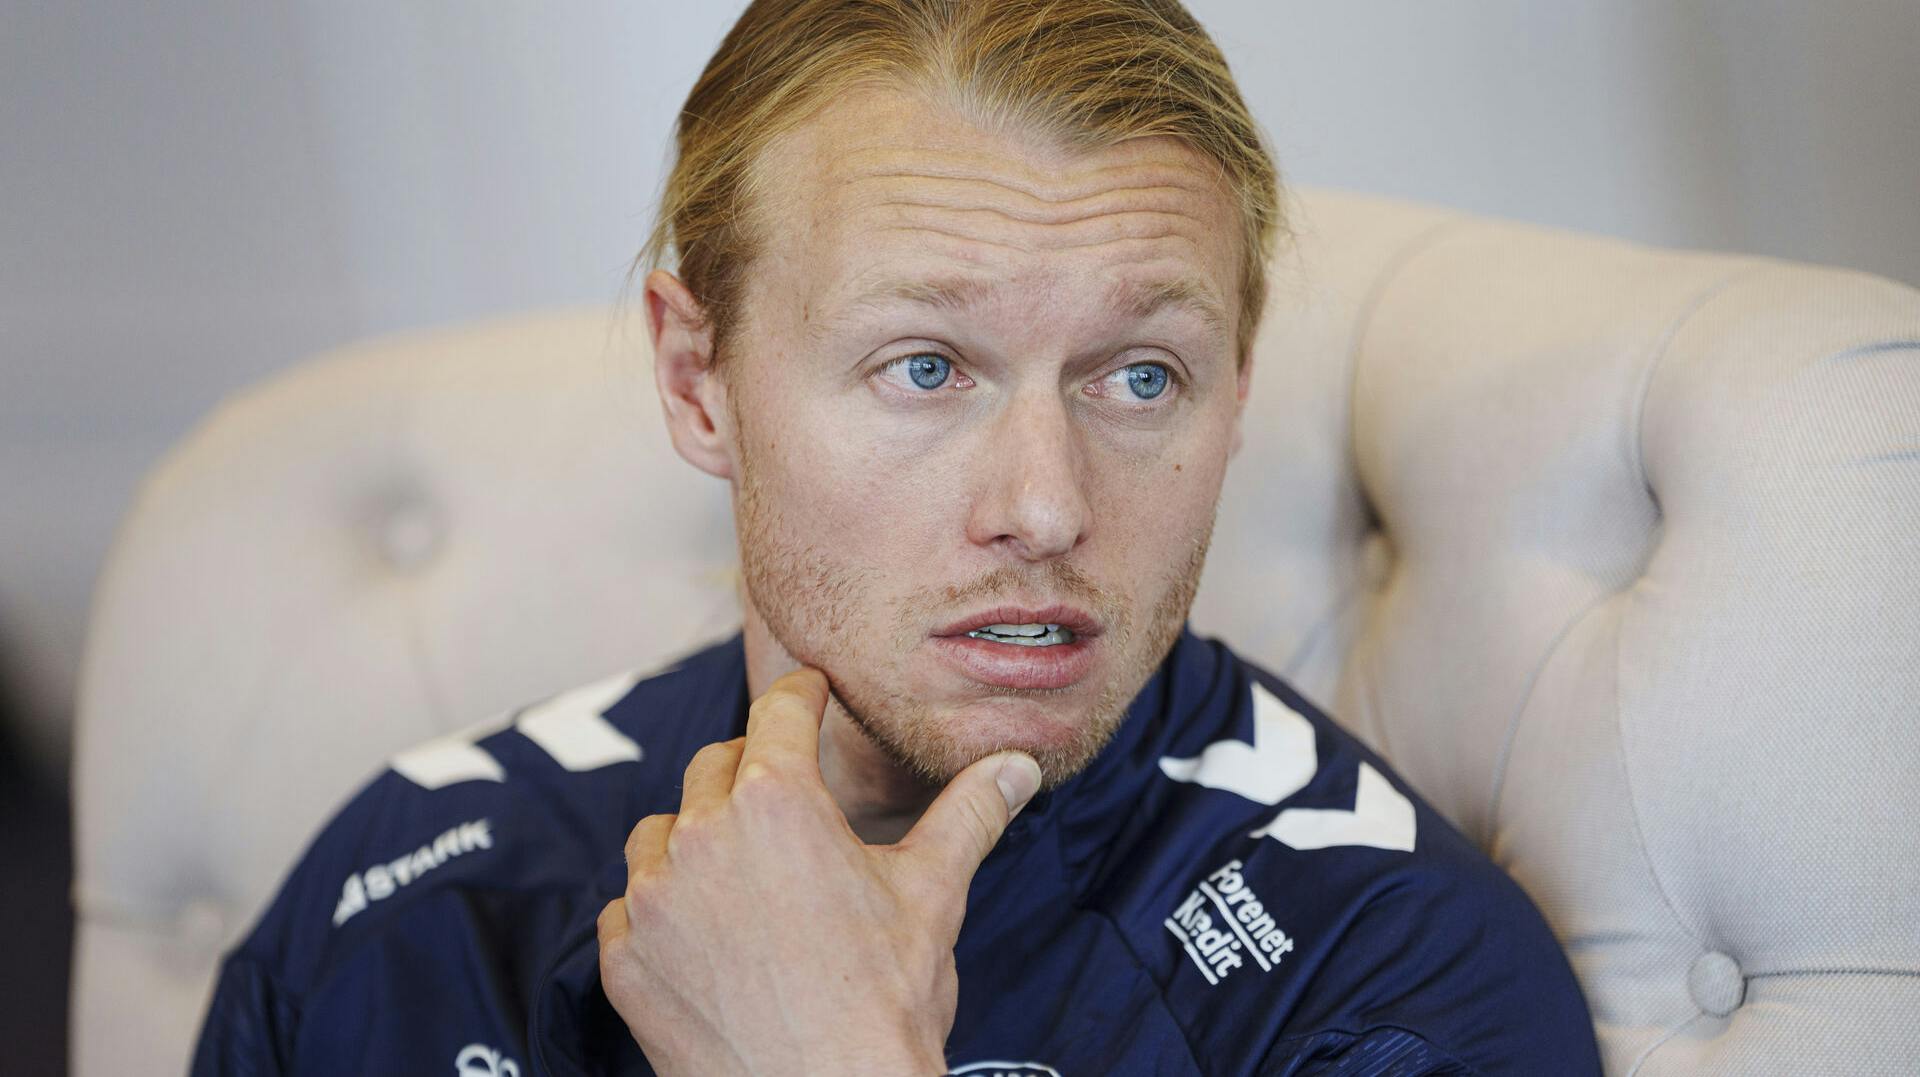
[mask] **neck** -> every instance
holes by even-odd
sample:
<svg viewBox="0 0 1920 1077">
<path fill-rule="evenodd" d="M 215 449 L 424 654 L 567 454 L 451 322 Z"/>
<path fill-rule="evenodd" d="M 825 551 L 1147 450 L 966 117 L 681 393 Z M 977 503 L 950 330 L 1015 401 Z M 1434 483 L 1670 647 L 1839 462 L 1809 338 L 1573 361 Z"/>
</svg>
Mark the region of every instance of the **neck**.
<svg viewBox="0 0 1920 1077">
<path fill-rule="evenodd" d="M 905 836 L 940 790 L 897 763 L 856 724 L 836 696 L 831 698 L 822 720 L 819 741 L 820 764 L 823 780 L 854 832 L 868 844 L 890 844 Z M 744 603 L 744 640 L 749 697 L 756 700 L 768 690 L 775 678 L 801 667 L 772 634 L 750 599 Z"/>
</svg>

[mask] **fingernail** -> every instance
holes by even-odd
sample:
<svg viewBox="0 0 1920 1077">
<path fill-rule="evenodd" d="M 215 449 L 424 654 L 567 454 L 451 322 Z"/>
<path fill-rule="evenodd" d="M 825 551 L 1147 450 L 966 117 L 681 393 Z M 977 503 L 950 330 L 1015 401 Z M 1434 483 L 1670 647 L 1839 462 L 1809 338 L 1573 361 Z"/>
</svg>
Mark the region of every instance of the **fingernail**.
<svg viewBox="0 0 1920 1077">
<path fill-rule="evenodd" d="M 1034 795 L 1041 781 L 1041 773 L 1036 763 L 1024 753 L 1013 753 L 1006 758 L 996 772 L 995 780 L 1005 800 L 1010 816 L 1017 814 Z"/>
</svg>

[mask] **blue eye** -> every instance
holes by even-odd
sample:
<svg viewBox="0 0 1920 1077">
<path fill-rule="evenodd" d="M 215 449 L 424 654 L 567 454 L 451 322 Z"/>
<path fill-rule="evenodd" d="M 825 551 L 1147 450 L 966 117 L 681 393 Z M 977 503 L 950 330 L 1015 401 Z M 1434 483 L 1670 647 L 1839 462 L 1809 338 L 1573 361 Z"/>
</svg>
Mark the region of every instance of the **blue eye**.
<svg viewBox="0 0 1920 1077">
<path fill-rule="evenodd" d="M 928 390 L 937 389 L 948 381 L 951 373 L 951 362 L 942 356 L 931 354 L 909 356 L 905 361 L 906 372 L 913 383 L 920 388 Z"/>
<path fill-rule="evenodd" d="M 1155 363 L 1142 363 L 1129 366 L 1124 371 L 1128 387 L 1138 399 L 1149 400 L 1161 395 L 1167 385 L 1169 378 L 1167 368 Z"/>
</svg>

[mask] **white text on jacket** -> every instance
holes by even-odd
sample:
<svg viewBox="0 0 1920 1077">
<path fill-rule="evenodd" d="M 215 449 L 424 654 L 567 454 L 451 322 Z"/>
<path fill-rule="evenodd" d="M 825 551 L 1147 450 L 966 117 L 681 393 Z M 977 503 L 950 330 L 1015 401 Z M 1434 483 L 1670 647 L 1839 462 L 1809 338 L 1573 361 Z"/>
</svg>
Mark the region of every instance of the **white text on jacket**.
<svg viewBox="0 0 1920 1077">
<path fill-rule="evenodd" d="M 374 865 L 349 877 L 344 884 L 341 898 L 332 917 L 335 928 L 368 907 L 369 902 L 384 899 L 450 859 L 478 849 L 490 849 L 493 845 L 489 820 L 479 819 L 450 827 L 431 842 L 390 862 Z"/>
<path fill-rule="evenodd" d="M 1249 958 L 1263 971 L 1270 971 L 1296 944 L 1277 924 L 1244 877 L 1240 860 L 1232 860 L 1206 877 L 1163 923 L 1176 938 L 1208 983 L 1216 985 Z"/>
</svg>

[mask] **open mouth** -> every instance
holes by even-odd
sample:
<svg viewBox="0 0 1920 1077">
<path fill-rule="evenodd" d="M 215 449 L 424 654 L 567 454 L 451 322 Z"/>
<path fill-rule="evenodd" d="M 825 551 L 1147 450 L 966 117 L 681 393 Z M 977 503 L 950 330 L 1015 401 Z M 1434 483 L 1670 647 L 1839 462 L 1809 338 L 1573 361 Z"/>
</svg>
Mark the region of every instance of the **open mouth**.
<svg viewBox="0 0 1920 1077">
<path fill-rule="evenodd" d="M 1048 623 L 1008 624 L 984 625 L 965 634 L 972 638 L 1024 647 L 1044 647 L 1061 645 L 1073 642 L 1077 637 L 1073 631 L 1059 624 Z"/>
<path fill-rule="evenodd" d="M 977 611 L 934 632 L 930 642 L 945 663 L 968 680 L 1005 689 L 1060 690 L 1080 682 L 1096 668 L 1102 658 L 1098 646 L 1103 624 L 1083 610 L 1064 604 L 1044 605 L 1008 604 Z"/>
</svg>

